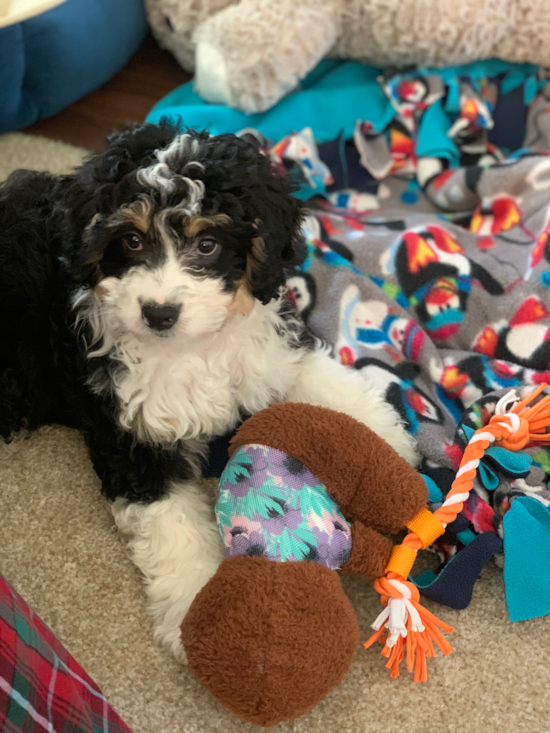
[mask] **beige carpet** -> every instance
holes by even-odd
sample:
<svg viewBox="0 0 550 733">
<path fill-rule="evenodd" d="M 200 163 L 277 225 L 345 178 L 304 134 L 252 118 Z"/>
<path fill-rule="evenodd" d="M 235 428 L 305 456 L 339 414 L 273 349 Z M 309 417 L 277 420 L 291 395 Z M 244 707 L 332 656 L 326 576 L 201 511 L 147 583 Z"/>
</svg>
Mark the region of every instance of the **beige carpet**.
<svg viewBox="0 0 550 733">
<path fill-rule="evenodd" d="M 100 497 L 99 486 L 78 433 L 52 426 L 34 435 L 8 460 L 0 462 L 0 570 L 88 671 L 135 733 L 204 733 L 212 731 L 239 733 L 258 729 L 240 722 L 213 700 L 189 672 L 153 643 L 139 580 Z M 333 731 L 340 733 L 463 733 L 487 731 L 491 733 L 550 732 L 550 623 L 547 619 L 512 625 L 507 618 L 501 571 L 491 565 L 484 571 L 470 607 L 461 613 L 429 605 L 456 629 L 452 656 L 429 661 L 429 683 L 416 686 L 407 674 L 392 682 L 377 652 L 360 650 L 344 684 L 309 715 L 291 724 L 279 726 L 278 731 L 301 733 Z M 78 162 L 85 151 L 33 137 L 17 134 L 0 137 L 0 180 L 16 167 L 30 167 L 62 172 Z M 369 634 L 369 625 L 380 609 L 368 581 L 350 577 L 344 580 L 359 617 L 364 638 Z"/>
</svg>

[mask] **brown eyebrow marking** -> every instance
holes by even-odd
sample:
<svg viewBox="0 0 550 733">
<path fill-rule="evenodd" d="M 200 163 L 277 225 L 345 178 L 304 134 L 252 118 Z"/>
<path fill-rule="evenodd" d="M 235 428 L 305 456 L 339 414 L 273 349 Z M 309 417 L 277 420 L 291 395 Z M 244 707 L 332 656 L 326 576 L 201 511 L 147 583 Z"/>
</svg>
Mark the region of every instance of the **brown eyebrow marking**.
<svg viewBox="0 0 550 733">
<path fill-rule="evenodd" d="M 226 226 L 231 222 L 231 218 L 225 214 L 214 214 L 216 215 L 208 216 L 186 217 L 184 220 L 184 235 L 188 238 L 192 238 L 198 235 L 202 231 L 211 227 L 221 227 Z"/>
<path fill-rule="evenodd" d="M 153 207 L 152 201 L 146 197 L 140 197 L 139 199 L 127 205 L 120 207 L 109 219 L 107 224 L 111 227 L 117 227 L 125 225 L 131 225 L 143 234 L 146 234 L 151 224 L 151 215 Z"/>
</svg>

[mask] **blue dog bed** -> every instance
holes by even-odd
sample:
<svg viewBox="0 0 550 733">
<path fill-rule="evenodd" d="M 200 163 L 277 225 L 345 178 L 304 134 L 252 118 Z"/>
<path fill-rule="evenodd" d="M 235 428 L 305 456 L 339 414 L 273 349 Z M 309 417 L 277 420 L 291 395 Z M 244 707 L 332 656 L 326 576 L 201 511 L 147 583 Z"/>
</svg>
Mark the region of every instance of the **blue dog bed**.
<svg viewBox="0 0 550 733">
<path fill-rule="evenodd" d="M 106 82 L 125 64 L 137 49 L 147 33 L 147 24 L 142 0 L 67 0 L 67 2 L 43 14 L 18 24 L 0 29 L 0 133 L 24 128 L 39 119 L 54 115 L 73 102 Z"/>
</svg>

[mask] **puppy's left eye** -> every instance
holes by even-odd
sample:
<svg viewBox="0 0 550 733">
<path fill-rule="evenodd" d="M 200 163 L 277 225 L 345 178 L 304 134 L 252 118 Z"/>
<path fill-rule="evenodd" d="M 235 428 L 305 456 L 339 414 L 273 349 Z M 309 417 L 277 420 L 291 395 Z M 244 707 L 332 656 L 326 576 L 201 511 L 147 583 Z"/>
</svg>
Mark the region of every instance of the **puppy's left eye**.
<svg viewBox="0 0 550 733">
<path fill-rule="evenodd" d="M 129 234 L 122 237 L 122 242 L 125 249 L 132 252 L 138 252 L 143 250 L 143 242 L 141 238 L 136 234 Z"/>
<path fill-rule="evenodd" d="M 220 246 L 218 242 L 214 239 L 209 237 L 210 238 L 205 238 L 200 241 L 197 247 L 197 252 L 201 255 L 206 256 L 210 256 L 217 252 Z"/>
</svg>

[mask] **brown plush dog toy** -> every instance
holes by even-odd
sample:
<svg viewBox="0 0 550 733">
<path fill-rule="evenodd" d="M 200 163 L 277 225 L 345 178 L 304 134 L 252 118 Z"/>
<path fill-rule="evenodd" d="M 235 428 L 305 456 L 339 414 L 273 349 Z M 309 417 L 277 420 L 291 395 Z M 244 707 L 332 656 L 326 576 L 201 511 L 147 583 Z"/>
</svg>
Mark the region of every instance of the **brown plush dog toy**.
<svg viewBox="0 0 550 733">
<path fill-rule="evenodd" d="M 220 481 L 216 513 L 228 554 L 215 575 L 196 597 L 182 625 L 182 639 L 190 667 L 205 687 L 224 705 L 243 719 L 266 727 L 300 716 L 315 706 L 344 678 L 359 642 L 359 630 L 354 610 L 344 593 L 336 570 L 377 578 L 384 574 L 393 545 L 382 533 L 397 533 L 427 504 L 428 492 L 422 477 L 373 431 L 344 414 L 311 405 L 289 403 L 272 406 L 245 421 L 231 442 L 229 462 Z"/>
</svg>

